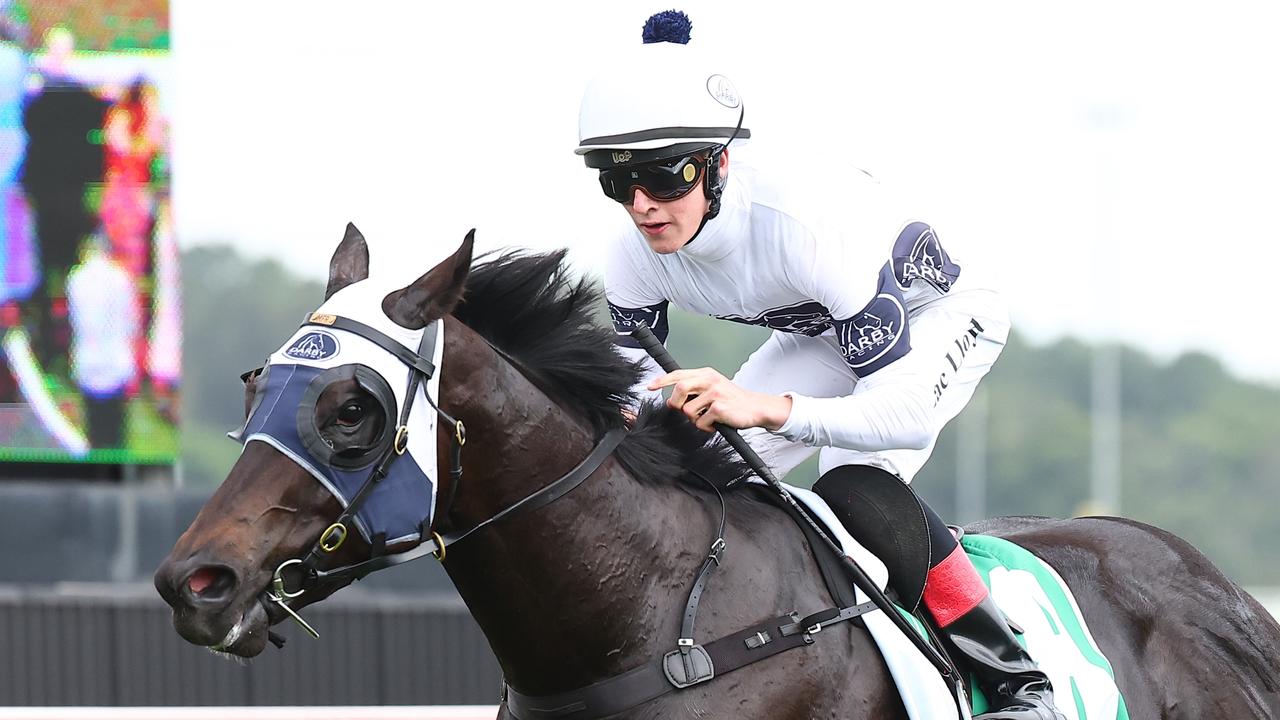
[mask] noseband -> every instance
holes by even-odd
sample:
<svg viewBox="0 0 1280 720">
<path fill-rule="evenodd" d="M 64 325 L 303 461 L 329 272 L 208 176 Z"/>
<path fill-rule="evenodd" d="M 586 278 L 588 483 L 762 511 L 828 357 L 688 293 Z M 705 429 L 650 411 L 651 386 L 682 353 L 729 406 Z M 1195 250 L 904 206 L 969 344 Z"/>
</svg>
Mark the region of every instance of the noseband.
<svg viewBox="0 0 1280 720">
<path fill-rule="evenodd" d="M 385 536 L 374 535 L 369 559 L 332 569 L 320 570 L 322 561 L 341 547 L 349 534 L 357 512 L 408 446 L 408 424 L 415 398 L 420 387 L 424 388 L 437 370 L 432 362 L 443 321 L 438 319 L 426 328 L 417 352 L 364 323 L 336 315 L 311 313 L 302 325 L 321 326 L 341 330 L 362 337 L 390 353 L 409 368 L 408 387 L 392 441 L 373 464 L 374 469 L 333 523 L 328 526 L 305 556 L 284 561 L 275 570 L 270 588 L 261 597 L 276 604 L 315 638 L 319 633 L 289 606 L 288 601 L 310 591 L 344 586 L 371 573 L 431 554 L 443 563 L 449 546 L 501 519 L 522 510 L 533 510 L 553 502 L 574 489 L 599 468 L 625 436 L 625 429 L 607 431 L 587 457 L 565 475 L 471 527 L 442 535 L 434 529 L 435 517 L 448 517 L 462 478 L 462 449 L 466 443 L 466 430 L 463 422 L 444 411 L 427 391 L 422 394 L 442 420 L 451 428 L 450 485 L 446 495 L 437 495 L 435 509 L 422 524 L 419 544 L 407 551 L 389 554 L 385 553 Z M 295 590 L 289 590 L 284 575 L 292 567 L 301 577 Z M 271 631 L 268 638 L 280 648 L 285 640 Z"/>
</svg>

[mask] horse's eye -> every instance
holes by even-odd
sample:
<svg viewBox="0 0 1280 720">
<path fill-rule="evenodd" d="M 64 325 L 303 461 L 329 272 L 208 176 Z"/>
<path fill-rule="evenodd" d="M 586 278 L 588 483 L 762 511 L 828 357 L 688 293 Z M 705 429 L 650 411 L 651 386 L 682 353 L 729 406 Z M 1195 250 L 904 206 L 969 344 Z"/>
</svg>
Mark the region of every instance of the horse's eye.
<svg viewBox="0 0 1280 720">
<path fill-rule="evenodd" d="M 353 402 L 349 402 L 340 409 L 337 414 L 337 423 L 342 426 L 352 427 L 360 423 L 364 416 L 364 408 L 359 403 Z"/>
</svg>

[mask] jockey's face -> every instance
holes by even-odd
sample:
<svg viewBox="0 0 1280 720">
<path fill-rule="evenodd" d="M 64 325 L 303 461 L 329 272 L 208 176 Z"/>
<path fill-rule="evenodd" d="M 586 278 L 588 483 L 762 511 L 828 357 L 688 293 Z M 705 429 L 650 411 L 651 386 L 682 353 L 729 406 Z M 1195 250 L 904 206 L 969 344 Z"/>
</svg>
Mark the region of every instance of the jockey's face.
<svg viewBox="0 0 1280 720">
<path fill-rule="evenodd" d="M 631 202 L 625 203 L 624 207 L 652 250 L 660 254 L 674 253 L 690 241 L 699 228 L 709 208 L 709 199 L 706 194 L 705 184 L 700 178 L 696 188 L 682 197 L 668 201 L 656 200 L 637 188 L 633 190 Z M 727 177 L 728 150 L 720 153 L 719 172 L 722 179 Z"/>
</svg>

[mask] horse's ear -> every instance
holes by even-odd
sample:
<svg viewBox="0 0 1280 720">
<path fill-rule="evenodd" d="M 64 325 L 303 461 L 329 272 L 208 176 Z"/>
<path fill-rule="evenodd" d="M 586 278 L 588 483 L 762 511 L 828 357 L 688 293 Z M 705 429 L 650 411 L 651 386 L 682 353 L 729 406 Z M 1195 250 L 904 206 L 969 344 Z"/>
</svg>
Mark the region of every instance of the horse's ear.
<svg viewBox="0 0 1280 720">
<path fill-rule="evenodd" d="M 472 258 L 475 230 L 471 229 L 457 251 L 407 287 L 389 294 L 383 299 L 382 307 L 387 316 L 399 325 L 411 329 L 419 329 L 452 312 L 462 297 Z"/>
<path fill-rule="evenodd" d="M 330 263 L 329 277 L 325 295 L 326 301 L 335 293 L 353 283 L 368 278 L 369 256 L 367 245 L 363 236 L 353 223 L 348 223 L 343 239 L 335 251 Z"/>
</svg>

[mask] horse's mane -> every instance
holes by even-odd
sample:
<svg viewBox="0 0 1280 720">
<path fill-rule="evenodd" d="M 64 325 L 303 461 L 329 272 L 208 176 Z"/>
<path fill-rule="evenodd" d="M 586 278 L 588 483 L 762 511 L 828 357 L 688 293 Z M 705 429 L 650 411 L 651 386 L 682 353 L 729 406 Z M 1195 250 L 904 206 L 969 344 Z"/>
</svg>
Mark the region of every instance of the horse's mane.
<svg viewBox="0 0 1280 720">
<path fill-rule="evenodd" d="M 482 257 L 470 270 L 463 299 L 453 315 L 508 356 L 526 376 L 562 408 L 584 420 L 597 436 L 624 425 L 623 408 L 635 402 L 631 389 L 643 375 L 641 364 L 628 361 L 615 349 L 615 332 L 595 320 L 602 303 L 602 292 L 585 278 L 571 279 L 565 264 L 565 250 L 539 254 L 516 251 Z M 695 472 L 721 486 L 742 474 L 742 466 L 728 447 L 695 428 L 680 412 L 652 403 L 643 406 L 630 433 L 615 452 L 617 459 L 638 481 L 683 478 Z"/>
</svg>

